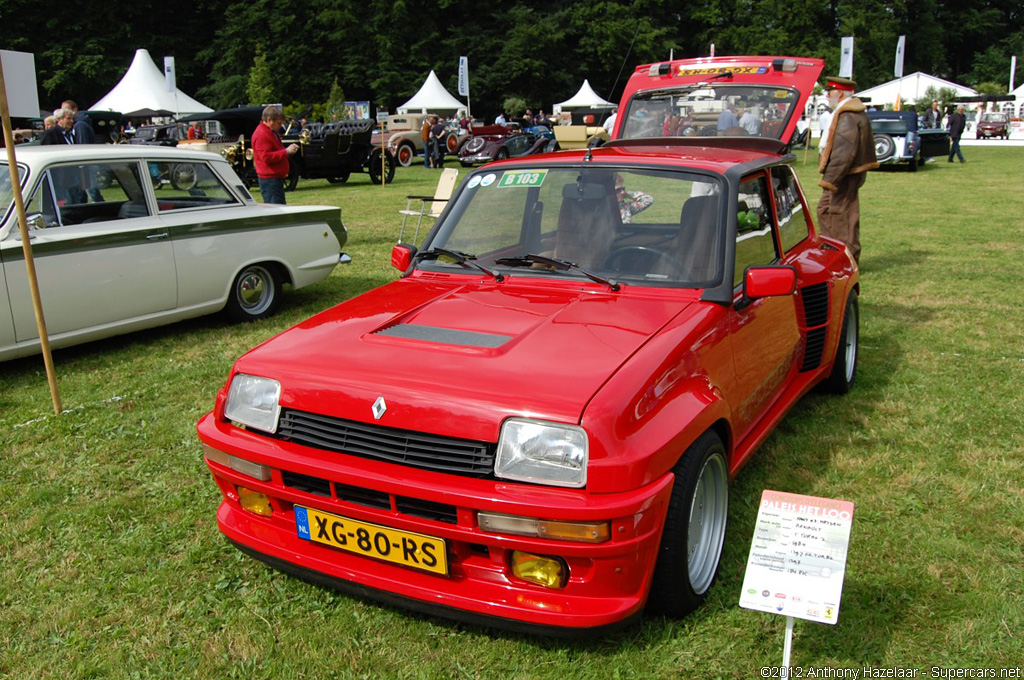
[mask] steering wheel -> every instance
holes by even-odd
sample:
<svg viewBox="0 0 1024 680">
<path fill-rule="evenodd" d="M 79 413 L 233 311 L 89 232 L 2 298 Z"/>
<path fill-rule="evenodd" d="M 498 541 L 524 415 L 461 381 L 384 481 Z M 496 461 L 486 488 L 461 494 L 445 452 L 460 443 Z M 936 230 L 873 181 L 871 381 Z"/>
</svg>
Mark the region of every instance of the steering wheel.
<svg viewBox="0 0 1024 680">
<path fill-rule="evenodd" d="M 605 262 L 605 267 L 622 274 L 621 263 L 628 262 L 631 257 L 636 257 L 641 266 L 632 266 L 629 270 L 637 273 L 653 272 L 658 264 L 662 263 L 667 266 L 671 273 L 681 277 L 684 273 L 680 264 L 664 251 L 658 250 L 643 246 L 624 246 L 611 252 Z M 642 266 L 646 263 L 646 267 Z"/>
</svg>

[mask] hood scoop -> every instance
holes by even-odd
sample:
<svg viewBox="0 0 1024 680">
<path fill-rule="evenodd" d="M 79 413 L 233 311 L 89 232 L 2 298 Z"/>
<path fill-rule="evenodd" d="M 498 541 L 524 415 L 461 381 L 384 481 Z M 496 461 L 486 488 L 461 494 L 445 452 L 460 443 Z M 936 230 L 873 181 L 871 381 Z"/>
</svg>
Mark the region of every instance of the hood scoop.
<svg viewBox="0 0 1024 680">
<path fill-rule="evenodd" d="M 378 330 L 373 334 L 382 336 L 480 348 L 494 349 L 499 347 L 512 338 L 511 336 L 480 332 L 413 324 L 398 324 Z"/>
</svg>

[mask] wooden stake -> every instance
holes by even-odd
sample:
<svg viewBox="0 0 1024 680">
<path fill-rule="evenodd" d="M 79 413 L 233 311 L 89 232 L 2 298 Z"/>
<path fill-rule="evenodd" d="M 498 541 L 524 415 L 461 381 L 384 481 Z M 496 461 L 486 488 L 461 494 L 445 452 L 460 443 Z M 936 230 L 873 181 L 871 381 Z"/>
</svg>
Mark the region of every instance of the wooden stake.
<svg viewBox="0 0 1024 680">
<path fill-rule="evenodd" d="M 25 261 L 40 342 L 55 414 L 60 415 L 62 408 L 41 301 L 24 205 L 16 159 L 14 141 L 2 64 L 0 62 L 0 112 L 11 180 Z"/>
</svg>

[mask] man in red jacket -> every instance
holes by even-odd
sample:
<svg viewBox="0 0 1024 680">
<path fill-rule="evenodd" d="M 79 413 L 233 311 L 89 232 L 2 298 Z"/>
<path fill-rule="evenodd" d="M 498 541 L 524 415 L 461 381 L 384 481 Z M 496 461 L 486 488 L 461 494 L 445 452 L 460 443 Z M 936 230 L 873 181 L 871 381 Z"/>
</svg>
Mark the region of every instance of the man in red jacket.
<svg viewBox="0 0 1024 680">
<path fill-rule="evenodd" d="M 289 176 L 289 156 L 298 151 L 299 145 L 292 143 L 286 149 L 280 140 L 278 134 L 285 120 L 283 113 L 279 107 L 271 105 L 265 108 L 262 114 L 261 122 L 251 136 L 251 142 L 255 167 L 258 178 L 260 191 L 264 202 L 269 203 L 285 204 L 284 180 Z"/>
</svg>

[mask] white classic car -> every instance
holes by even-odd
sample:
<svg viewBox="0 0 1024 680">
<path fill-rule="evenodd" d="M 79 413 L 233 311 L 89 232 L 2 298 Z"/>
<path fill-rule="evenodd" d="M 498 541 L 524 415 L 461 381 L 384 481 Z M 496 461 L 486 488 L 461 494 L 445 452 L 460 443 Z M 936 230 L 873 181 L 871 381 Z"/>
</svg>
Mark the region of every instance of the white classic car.
<svg viewBox="0 0 1024 680">
<path fill-rule="evenodd" d="M 38 280 L 51 346 L 60 347 L 161 325 L 222 310 L 235 320 L 257 319 L 271 314 L 278 305 L 285 282 L 297 289 L 326 278 L 345 256 L 341 251 L 348 237 L 338 207 L 258 205 L 228 163 L 216 154 L 150 146 L 83 145 L 18 147 L 17 157 Z M 0 361 L 36 353 L 40 348 L 8 165 L 0 168 Z"/>
</svg>

